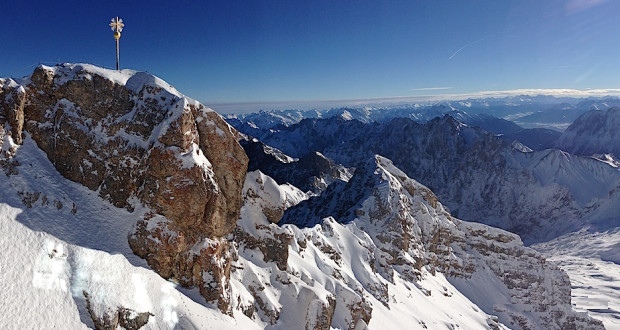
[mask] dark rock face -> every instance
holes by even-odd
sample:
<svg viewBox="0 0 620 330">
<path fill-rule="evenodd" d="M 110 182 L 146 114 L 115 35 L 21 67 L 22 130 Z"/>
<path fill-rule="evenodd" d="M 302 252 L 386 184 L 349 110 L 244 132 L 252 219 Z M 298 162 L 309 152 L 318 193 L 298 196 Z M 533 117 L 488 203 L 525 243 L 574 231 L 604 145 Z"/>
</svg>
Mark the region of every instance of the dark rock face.
<svg viewBox="0 0 620 330">
<path fill-rule="evenodd" d="M 26 85 L 18 88 L 4 83 L 0 97 L 1 116 L 16 143 L 21 143 L 22 130 L 27 131 L 62 175 L 95 191 L 116 206 L 132 210 L 140 203 L 150 209 L 136 225 L 129 238 L 130 248 L 165 278 L 173 278 L 185 285 L 197 285 L 208 299 L 216 299 L 225 311 L 227 302 L 218 300 L 226 295 L 230 255 L 228 243 L 220 238 L 232 232 L 238 218 L 242 200 L 241 194 L 248 161 L 244 151 L 238 143 L 238 133 L 216 113 L 197 102 L 186 98 L 160 79 L 145 73 L 126 71 L 119 72 L 80 64 L 37 68 Z M 205 283 L 205 278 L 216 278 L 216 283 Z"/>
<path fill-rule="evenodd" d="M 337 181 L 348 180 L 351 175 L 349 170 L 343 166 L 335 163 L 318 152 L 311 152 L 296 160 L 293 160 L 276 149 L 257 141 L 242 140 L 240 142 L 245 151 L 249 159 L 248 171 L 259 170 L 276 180 L 280 184 L 289 183 L 297 187 L 306 192 L 319 193 L 327 188 L 330 183 Z"/>
</svg>

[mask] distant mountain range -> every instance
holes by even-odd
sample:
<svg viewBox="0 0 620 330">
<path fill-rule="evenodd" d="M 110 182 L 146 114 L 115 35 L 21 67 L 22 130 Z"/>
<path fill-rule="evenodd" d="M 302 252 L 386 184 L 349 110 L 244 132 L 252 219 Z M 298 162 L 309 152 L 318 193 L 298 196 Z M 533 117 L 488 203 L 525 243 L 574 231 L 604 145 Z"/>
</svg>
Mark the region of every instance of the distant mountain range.
<svg viewBox="0 0 620 330">
<path fill-rule="evenodd" d="M 243 133 L 257 134 L 260 141 L 294 158 L 301 158 L 314 152 L 319 152 L 336 163 L 352 169 L 370 155 L 379 154 L 390 159 L 409 176 L 416 179 L 433 190 L 454 215 L 466 220 L 482 222 L 517 233 L 528 243 L 543 241 L 586 226 L 608 228 L 620 225 L 620 218 L 609 217 L 601 218 L 595 215 L 620 210 L 610 202 L 617 198 L 617 191 L 620 186 L 620 172 L 606 162 L 597 159 L 572 155 L 548 148 L 555 146 L 559 133 L 550 134 L 550 130 L 536 129 L 524 130 L 512 123 L 486 115 L 472 115 L 452 110 L 450 114 L 421 124 L 408 118 L 396 118 L 386 122 L 369 121 L 363 122 L 353 119 L 352 110 L 341 110 L 340 115 L 322 119 L 304 119 L 297 124 L 273 126 L 269 129 L 254 128 Z M 521 148 L 511 143 L 520 138 L 528 144 L 520 143 Z M 256 167 L 269 173 L 268 165 Z M 495 130 L 494 134 L 477 127 Z M 466 125 L 454 117 L 470 123 Z"/>
</svg>

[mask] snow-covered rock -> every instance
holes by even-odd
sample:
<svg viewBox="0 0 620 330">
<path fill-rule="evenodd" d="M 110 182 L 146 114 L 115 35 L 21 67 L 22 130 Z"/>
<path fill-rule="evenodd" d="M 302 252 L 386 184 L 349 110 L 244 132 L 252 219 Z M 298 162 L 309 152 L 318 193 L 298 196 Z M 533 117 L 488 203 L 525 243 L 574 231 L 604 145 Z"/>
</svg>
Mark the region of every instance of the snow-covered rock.
<svg viewBox="0 0 620 330">
<path fill-rule="evenodd" d="M 167 281 L 149 267 L 146 261 L 133 254 L 127 239 L 133 225 L 151 210 L 137 205 L 133 212 L 117 207 L 86 187 L 63 177 L 27 133 L 23 144 L 15 146 L 17 152 L 0 169 L 0 272 L 0 329 L 95 329 L 93 318 L 114 320 L 115 315 L 130 320 L 139 315 L 149 315 L 147 323 L 142 329 L 261 329 L 258 325 L 240 313 L 233 313 L 233 317 L 227 316 L 214 306 L 206 304 L 197 289 L 186 290 L 173 281 Z M 85 295 L 89 296 L 89 309 Z"/>
<path fill-rule="evenodd" d="M 511 328 L 528 329 L 602 328 L 600 323 L 572 311 L 570 303 L 570 285 L 568 276 L 533 250 L 525 247 L 516 235 L 480 224 L 464 222 L 450 216 L 431 191 L 408 177 L 387 159 L 377 156 L 358 168 L 349 183 L 334 183 L 321 195 L 300 203 L 286 211 L 282 223 L 292 223 L 304 227 L 300 232 L 313 235 L 317 228 L 336 238 L 336 242 L 318 240 L 323 251 L 335 264 L 338 273 L 344 274 L 340 267 L 361 263 L 363 272 L 356 265 L 351 280 L 344 277 L 345 283 L 355 279 L 372 299 L 391 309 L 398 305 L 394 284 L 403 283 L 412 291 L 420 290 L 428 296 L 433 296 L 433 289 L 426 289 L 422 283 L 436 276 L 447 278 L 449 283 L 486 313 L 497 316 L 500 322 Z M 368 250 L 353 255 L 341 226 L 358 236 L 359 244 Z M 293 231 L 291 239 L 299 245 L 300 237 Z M 439 293 L 449 297 L 455 292 L 450 289 Z M 413 312 L 415 319 L 424 320 L 424 315 Z M 374 309 L 369 325 L 373 328 Z M 417 301 L 416 306 L 426 303 Z M 373 309 L 379 304 L 372 304 Z"/>
</svg>

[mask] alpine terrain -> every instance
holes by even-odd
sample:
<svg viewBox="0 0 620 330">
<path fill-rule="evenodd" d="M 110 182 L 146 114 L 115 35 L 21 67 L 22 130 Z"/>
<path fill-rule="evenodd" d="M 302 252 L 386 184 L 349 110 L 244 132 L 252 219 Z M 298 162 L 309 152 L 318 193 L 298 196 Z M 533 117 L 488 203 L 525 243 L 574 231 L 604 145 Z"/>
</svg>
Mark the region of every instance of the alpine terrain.
<svg viewBox="0 0 620 330">
<path fill-rule="evenodd" d="M 591 235 L 584 227 L 607 229 L 617 225 L 620 174 L 610 162 L 551 149 L 536 151 L 445 115 L 420 123 L 408 118 L 361 122 L 343 114 L 330 118 L 305 118 L 287 126 L 265 129 L 253 125 L 255 135 L 242 134 L 214 111 L 151 74 L 130 70 L 115 71 L 86 64 L 40 65 L 25 79 L 0 78 L 0 232 L 0 305 L 3 312 L 0 328 L 129 329 L 599 329 L 612 324 L 618 306 L 601 307 L 606 296 L 594 301 L 587 299 L 587 274 L 553 252 L 567 250 L 569 235 Z M 591 249 L 592 253 L 607 251 L 607 261 L 618 262 L 613 249 Z M 610 243 L 617 233 L 611 231 L 601 238 Z M 540 243 L 536 250 L 521 243 Z M 590 267 L 613 267 L 596 263 Z"/>
</svg>

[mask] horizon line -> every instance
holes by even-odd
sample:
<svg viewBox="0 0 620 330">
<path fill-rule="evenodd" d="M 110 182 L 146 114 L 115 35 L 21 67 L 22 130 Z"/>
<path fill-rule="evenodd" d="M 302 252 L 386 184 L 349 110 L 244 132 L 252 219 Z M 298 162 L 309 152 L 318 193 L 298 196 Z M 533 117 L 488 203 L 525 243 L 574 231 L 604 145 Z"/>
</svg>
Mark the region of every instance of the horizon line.
<svg viewBox="0 0 620 330">
<path fill-rule="evenodd" d="M 620 96 L 620 88 L 599 88 L 577 89 L 561 88 L 533 89 L 521 88 L 523 89 L 492 90 L 464 93 L 455 93 L 380 97 L 306 100 L 249 101 L 229 102 L 200 102 L 219 112 L 229 114 L 276 110 L 323 110 L 340 107 L 355 107 L 392 105 L 412 103 L 423 103 L 449 101 L 462 101 L 470 99 L 487 98 L 500 98 L 522 96 L 545 96 L 579 98 L 613 96 Z"/>
</svg>

